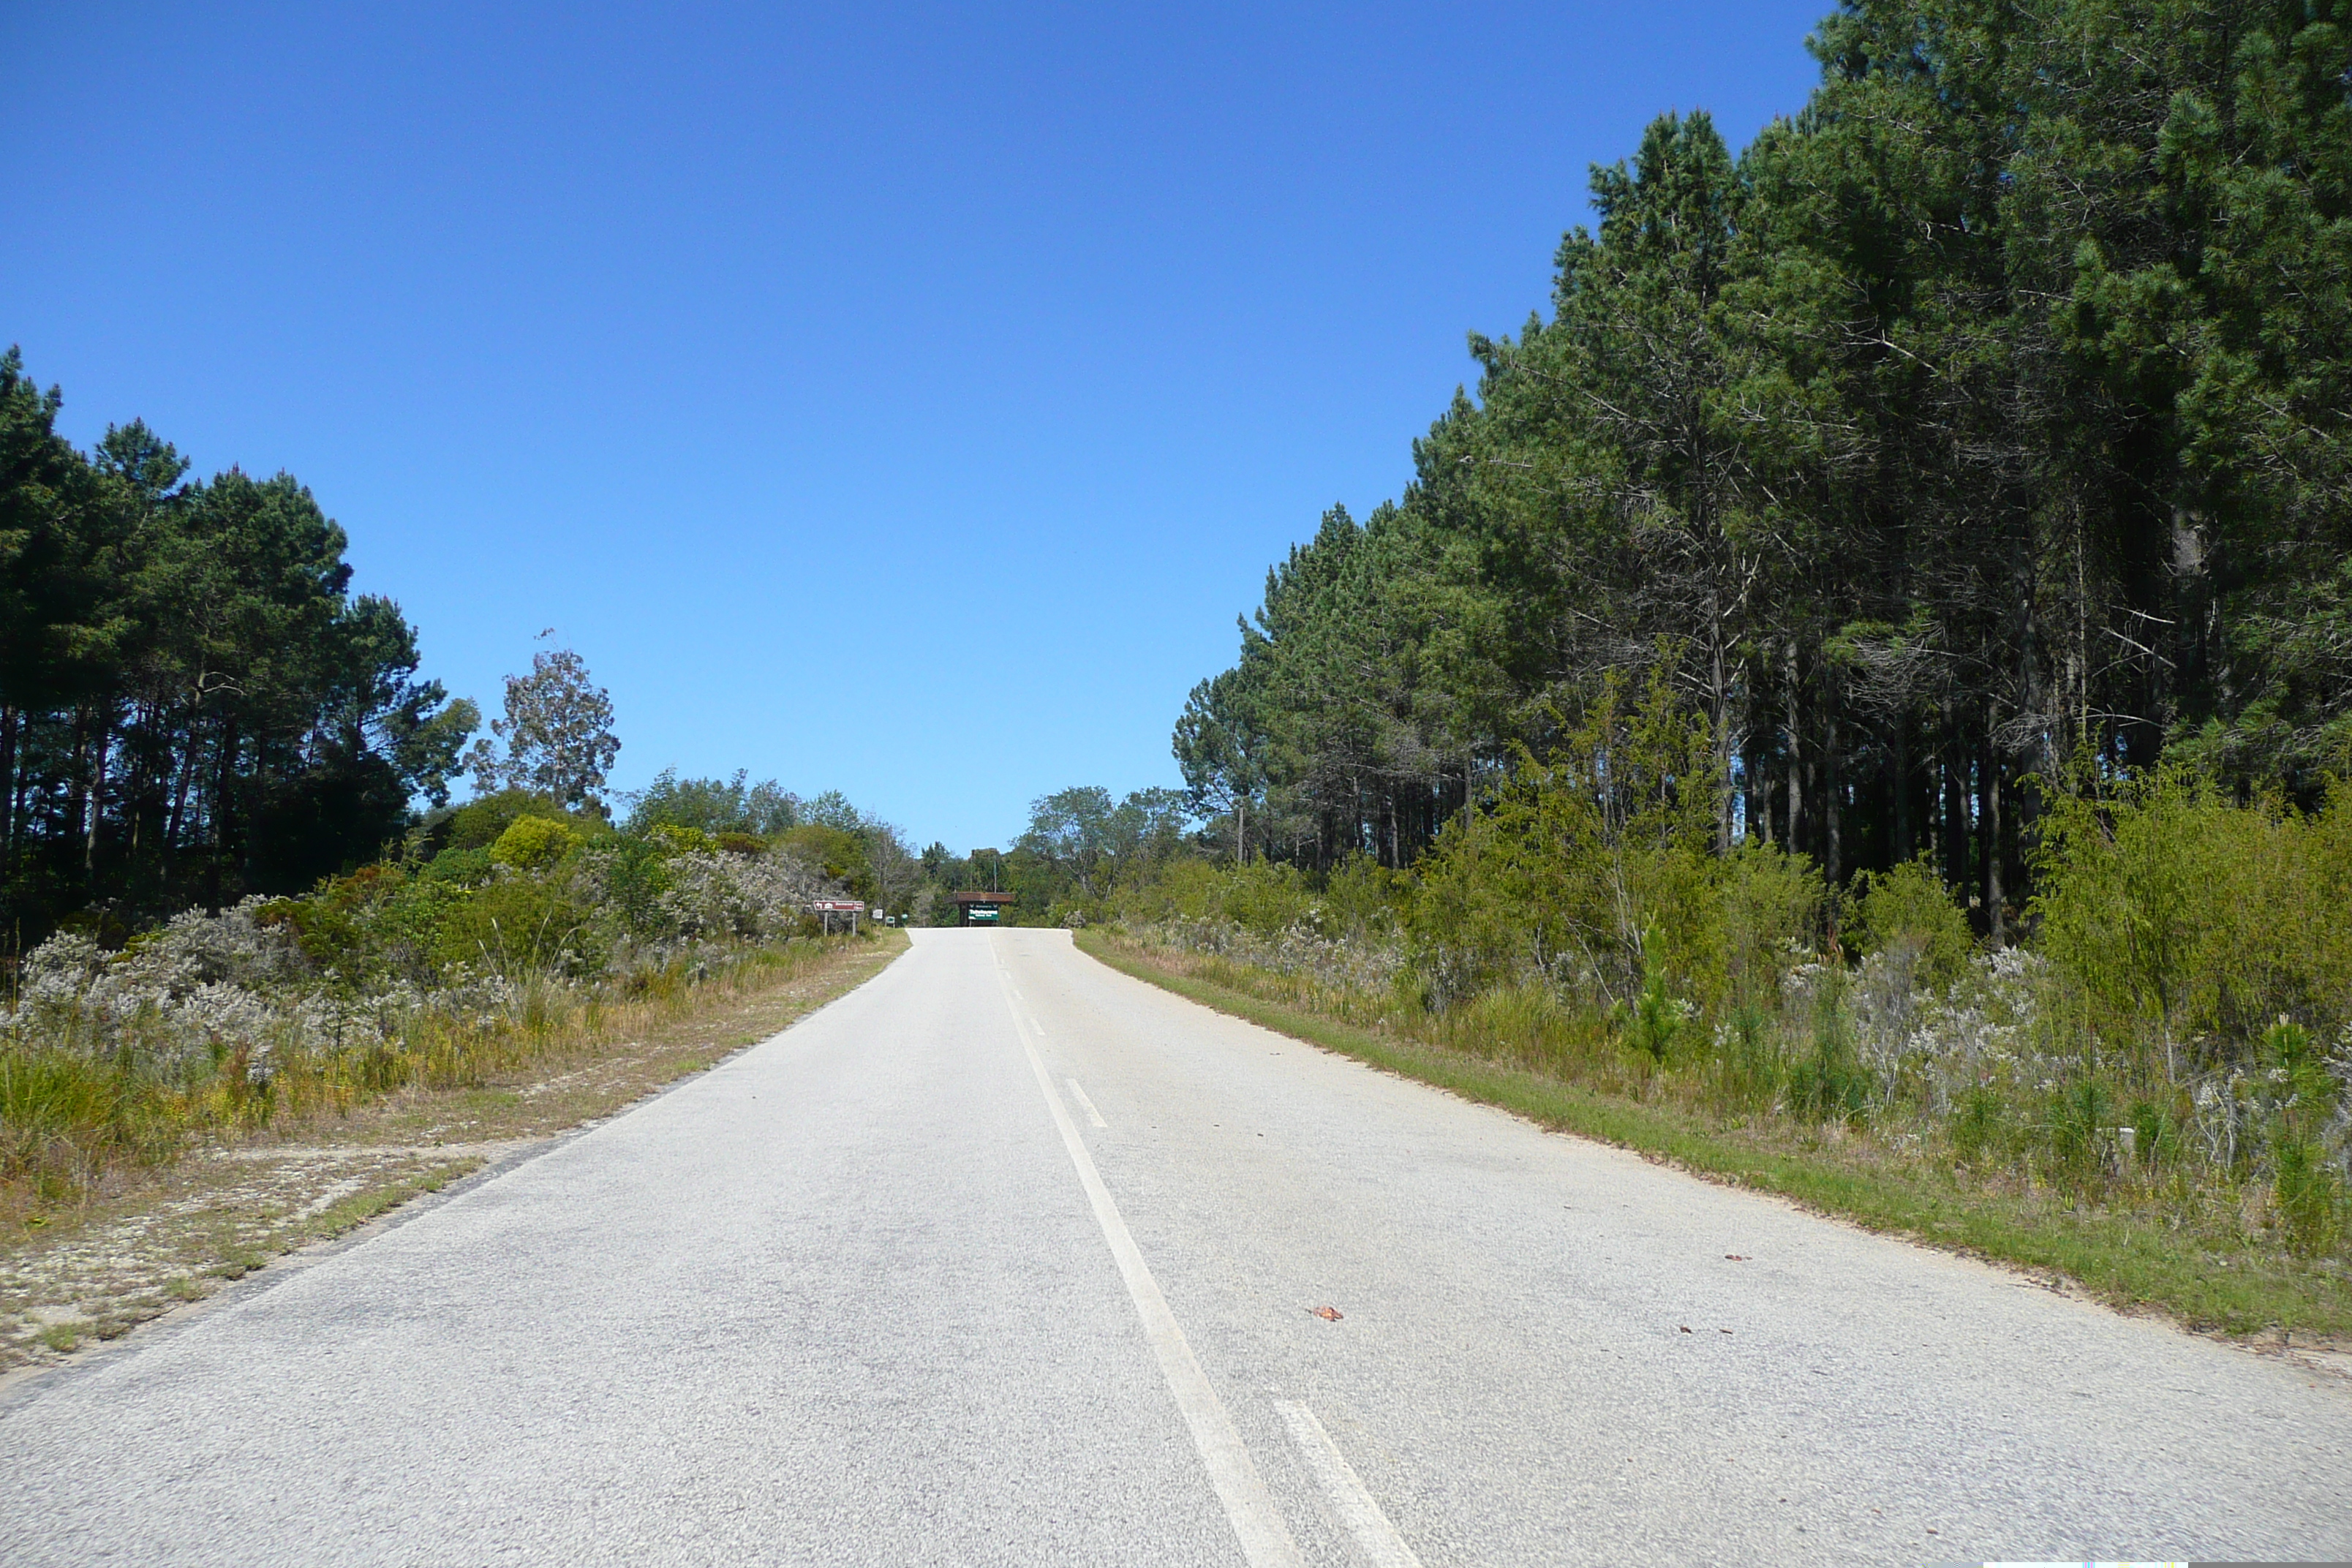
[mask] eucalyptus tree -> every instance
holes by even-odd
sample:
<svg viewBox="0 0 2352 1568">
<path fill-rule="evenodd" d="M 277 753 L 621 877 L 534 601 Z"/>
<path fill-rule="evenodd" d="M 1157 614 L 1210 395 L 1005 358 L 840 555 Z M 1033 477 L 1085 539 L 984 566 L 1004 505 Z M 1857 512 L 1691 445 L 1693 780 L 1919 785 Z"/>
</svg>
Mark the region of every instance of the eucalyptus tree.
<svg viewBox="0 0 2352 1568">
<path fill-rule="evenodd" d="M 494 734 L 506 744 L 503 755 L 490 740 L 478 741 L 467 759 L 478 791 L 487 795 L 506 788 L 530 789 L 574 808 L 598 801 L 622 744 L 611 728 L 614 713 L 608 691 L 593 685 L 584 660 L 572 648 L 554 648 L 535 652 L 530 674 L 505 678 L 505 714 L 491 724 Z"/>
<path fill-rule="evenodd" d="M 626 825 L 633 834 L 663 825 L 693 828 L 708 834 L 739 833 L 771 838 L 800 824 L 803 802 L 774 780 L 751 784 L 748 770 L 740 770 L 730 778 L 679 778 L 674 767 L 663 770 L 646 788 L 626 797 L 631 811 Z"/>
</svg>

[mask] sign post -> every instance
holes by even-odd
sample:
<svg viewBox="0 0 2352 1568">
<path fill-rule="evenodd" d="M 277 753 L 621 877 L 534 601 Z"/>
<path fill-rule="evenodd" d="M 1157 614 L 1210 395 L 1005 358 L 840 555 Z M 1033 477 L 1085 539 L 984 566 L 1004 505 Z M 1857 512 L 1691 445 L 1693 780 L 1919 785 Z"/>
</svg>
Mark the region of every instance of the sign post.
<svg viewBox="0 0 2352 1568">
<path fill-rule="evenodd" d="M 867 907 L 862 900 L 822 900 L 814 901 L 808 906 L 811 911 L 821 914 L 825 934 L 832 935 L 834 917 L 838 914 L 846 916 L 853 935 L 859 931 Z"/>
</svg>

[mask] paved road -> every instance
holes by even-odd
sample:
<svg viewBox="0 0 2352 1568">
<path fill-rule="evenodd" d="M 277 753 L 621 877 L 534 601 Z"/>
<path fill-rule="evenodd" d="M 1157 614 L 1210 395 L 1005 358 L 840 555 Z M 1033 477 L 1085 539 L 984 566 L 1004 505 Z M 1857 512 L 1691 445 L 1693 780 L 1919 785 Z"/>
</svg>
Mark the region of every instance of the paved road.
<svg viewBox="0 0 2352 1568">
<path fill-rule="evenodd" d="M 1867 1236 L 1513 1121 L 1196 1008 L 1093 964 L 1055 931 L 918 931 L 912 952 L 860 991 L 701 1079 L 372 1237 L 51 1375 L 0 1415 L 0 1562 L 59 1563 L 1414 1564 L 1959 1560 L 2005 1557 L 2352 1558 L 2352 1396 L 2284 1365 L 2057 1297 L 1983 1267 Z"/>
</svg>

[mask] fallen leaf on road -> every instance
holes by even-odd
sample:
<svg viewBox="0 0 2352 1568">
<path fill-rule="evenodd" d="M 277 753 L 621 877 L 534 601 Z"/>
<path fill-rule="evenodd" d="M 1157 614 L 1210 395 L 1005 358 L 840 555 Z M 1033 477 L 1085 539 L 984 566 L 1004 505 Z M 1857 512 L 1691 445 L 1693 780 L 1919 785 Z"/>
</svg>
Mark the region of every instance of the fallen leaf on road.
<svg viewBox="0 0 2352 1568">
<path fill-rule="evenodd" d="M 1328 1321 L 1340 1321 L 1344 1315 L 1335 1307 L 1328 1305 L 1308 1310 L 1310 1314 Z"/>
</svg>

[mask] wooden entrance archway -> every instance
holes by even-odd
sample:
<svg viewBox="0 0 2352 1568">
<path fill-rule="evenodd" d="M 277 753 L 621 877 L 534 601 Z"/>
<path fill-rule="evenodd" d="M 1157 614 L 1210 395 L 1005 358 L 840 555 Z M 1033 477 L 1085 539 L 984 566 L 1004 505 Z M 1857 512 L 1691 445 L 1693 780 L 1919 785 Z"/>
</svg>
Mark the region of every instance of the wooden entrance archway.
<svg viewBox="0 0 2352 1568">
<path fill-rule="evenodd" d="M 959 910 L 958 926 L 1000 925 L 1004 910 L 1015 902 L 1015 894 L 987 891 L 958 891 L 952 895 Z"/>
</svg>

